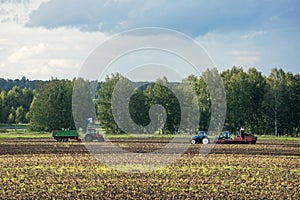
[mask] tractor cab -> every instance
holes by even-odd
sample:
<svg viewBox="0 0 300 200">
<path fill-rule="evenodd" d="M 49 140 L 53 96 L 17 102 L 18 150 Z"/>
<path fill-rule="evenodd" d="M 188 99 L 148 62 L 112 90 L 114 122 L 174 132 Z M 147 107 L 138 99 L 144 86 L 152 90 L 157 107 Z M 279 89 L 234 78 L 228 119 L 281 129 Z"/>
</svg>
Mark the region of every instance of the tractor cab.
<svg viewBox="0 0 300 200">
<path fill-rule="evenodd" d="M 206 137 L 207 135 L 206 131 L 199 131 L 198 134 L 200 137 Z"/>
<path fill-rule="evenodd" d="M 231 139 L 231 136 L 229 135 L 231 135 L 229 131 L 225 131 L 221 133 L 223 134 L 219 136 L 218 135 L 216 139 Z"/>
<path fill-rule="evenodd" d="M 85 139 L 86 142 L 92 142 L 93 140 L 97 140 L 99 142 L 103 142 L 104 140 L 104 138 L 102 134 L 99 134 L 95 128 L 88 128 L 86 132 Z"/>
<path fill-rule="evenodd" d="M 221 135 L 216 137 L 216 140 L 230 140 L 231 139 L 230 134 L 230 132 L 228 131 L 224 131 L 224 133 L 223 131 Z"/>
<path fill-rule="evenodd" d="M 87 134 L 92 134 L 93 135 L 97 134 L 97 133 L 96 129 L 92 128 L 88 128 L 87 130 Z"/>
</svg>

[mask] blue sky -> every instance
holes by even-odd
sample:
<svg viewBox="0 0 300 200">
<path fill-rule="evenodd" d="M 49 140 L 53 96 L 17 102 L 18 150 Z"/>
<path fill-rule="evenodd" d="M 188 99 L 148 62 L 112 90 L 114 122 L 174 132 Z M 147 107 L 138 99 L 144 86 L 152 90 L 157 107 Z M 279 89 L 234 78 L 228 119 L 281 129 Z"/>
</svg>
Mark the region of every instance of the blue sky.
<svg viewBox="0 0 300 200">
<path fill-rule="evenodd" d="M 108 0 L 104 1 L 98 0 L 0 0 L 0 76 L 6 78 L 19 78 L 24 75 L 32 79 L 48 79 L 52 77 L 67 78 L 72 78 L 76 75 L 82 64 L 92 50 L 112 35 L 132 28 L 151 27 L 160 27 L 172 29 L 186 34 L 196 40 L 205 48 L 220 70 L 226 69 L 236 65 L 244 68 L 255 67 L 266 75 L 275 67 L 280 67 L 287 71 L 298 73 L 300 65 L 300 0 L 274 0 L 270 1 L 248 0 L 243 1 L 237 0 L 213 0 L 209 1 L 199 0 L 180 1 L 176 0 Z"/>
</svg>

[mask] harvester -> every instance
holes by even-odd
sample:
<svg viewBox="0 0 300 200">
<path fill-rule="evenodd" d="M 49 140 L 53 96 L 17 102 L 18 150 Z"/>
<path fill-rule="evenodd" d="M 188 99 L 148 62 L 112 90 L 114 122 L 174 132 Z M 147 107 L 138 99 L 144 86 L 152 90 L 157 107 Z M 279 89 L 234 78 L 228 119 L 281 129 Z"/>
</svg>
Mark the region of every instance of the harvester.
<svg viewBox="0 0 300 200">
<path fill-rule="evenodd" d="M 216 143 L 219 144 L 256 144 L 257 138 L 257 137 L 252 134 L 248 133 L 245 133 L 243 127 L 241 130 L 241 134 L 232 138 L 230 132 L 228 131 L 223 132 L 221 136 L 217 136 L 215 139 Z"/>
</svg>

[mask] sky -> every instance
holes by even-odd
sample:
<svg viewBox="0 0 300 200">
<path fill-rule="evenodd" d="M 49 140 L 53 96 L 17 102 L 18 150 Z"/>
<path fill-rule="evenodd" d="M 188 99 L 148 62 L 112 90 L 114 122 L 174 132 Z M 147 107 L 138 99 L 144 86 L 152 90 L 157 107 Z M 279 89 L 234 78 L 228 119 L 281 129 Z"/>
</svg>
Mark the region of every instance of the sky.
<svg viewBox="0 0 300 200">
<path fill-rule="evenodd" d="M 246 70 L 250 67 L 254 67 L 266 75 L 270 73 L 272 68 L 282 68 L 287 71 L 299 74 L 300 64 L 300 1 L 296 0 L 213 0 L 209 1 L 205 0 L 97 0 L 0 0 L 0 77 L 15 79 L 24 76 L 30 79 L 40 79 L 47 80 L 52 77 L 72 79 L 76 77 L 84 62 L 95 49 L 114 35 L 134 28 L 153 27 L 166 28 L 180 32 L 197 41 L 206 51 L 220 71 L 236 66 L 242 67 Z M 159 65 L 154 69 L 159 69 Z"/>
</svg>

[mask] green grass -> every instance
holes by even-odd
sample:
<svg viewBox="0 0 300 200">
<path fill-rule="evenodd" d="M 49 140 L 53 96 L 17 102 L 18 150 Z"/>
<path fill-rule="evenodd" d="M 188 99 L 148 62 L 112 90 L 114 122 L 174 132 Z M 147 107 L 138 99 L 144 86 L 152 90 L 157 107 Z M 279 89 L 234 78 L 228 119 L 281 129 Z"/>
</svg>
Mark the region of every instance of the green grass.
<svg viewBox="0 0 300 200">
<path fill-rule="evenodd" d="M 266 135 L 258 135 L 258 140 L 292 140 L 290 141 L 296 140 L 300 140 L 300 137 L 294 137 L 286 136 L 282 136 Z"/>
<path fill-rule="evenodd" d="M 25 129 L 30 125 L 28 124 L 5 124 L 1 123 L 0 125 L 0 129 Z"/>
<path fill-rule="evenodd" d="M 52 137 L 52 133 L 46 132 L 33 132 L 26 130 L 10 130 L 10 131 L 3 133 L 0 132 L 0 140 L 3 139 L 51 139 Z M 164 135 L 156 134 L 143 134 L 139 135 L 131 134 L 105 134 L 105 138 L 112 139 L 164 139 L 171 139 L 175 136 L 174 135 L 168 134 Z M 278 137 L 270 135 L 258 135 L 258 140 L 283 140 L 296 141 L 300 141 L 300 137 L 294 137 L 280 136 Z M 186 135 L 182 135 L 183 138 L 189 137 L 191 136 Z"/>
<path fill-rule="evenodd" d="M 11 131 L 4 133 L 0 133 L 0 140 L 7 139 L 47 139 L 52 138 L 52 133 L 44 132 L 39 132 L 21 131 Z"/>
</svg>

